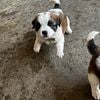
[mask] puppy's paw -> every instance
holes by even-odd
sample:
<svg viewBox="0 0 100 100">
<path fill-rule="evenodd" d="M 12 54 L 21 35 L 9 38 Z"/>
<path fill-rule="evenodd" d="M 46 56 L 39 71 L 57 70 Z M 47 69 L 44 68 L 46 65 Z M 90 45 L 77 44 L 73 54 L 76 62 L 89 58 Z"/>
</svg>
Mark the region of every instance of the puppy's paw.
<svg viewBox="0 0 100 100">
<path fill-rule="evenodd" d="M 100 94 L 98 94 L 94 93 L 93 95 L 92 93 L 93 98 L 96 100 L 100 100 Z"/>
<path fill-rule="evenodd" d="M 97 98 L 96 91 L 94 92 L 92 92 L 92 96 L 95 100 L 99 100 Z"/>
<path fill-rule="evenodd" d="M 64 55 L 64 53 L 62 52 L 57 52 L 57 56 L 60 58 L 62 58 Z"/>
<path fill-rule="evenodd" d="M 100 100 L 100 89 L 99 91 L 97 90 L 98 91 L 94 91 L 93 90 L 92 95 L 95 100 Z"/>
<path fill-rule="evenodd" d="M 38 48 L 33 48 L 33 50 L 35 53 L 39 53 L 40 49 Z"/>
<path fill-rule="evenodd" d="M 100 93 L 98 94 L 97 92 L 96 100 L 100 100 Z"/>
<path fill-rule="evenodd" d="M 96 92 L 96 99 L 99 100 L 100 100 L 100 88 L 98 84 Z"/>
</svg>

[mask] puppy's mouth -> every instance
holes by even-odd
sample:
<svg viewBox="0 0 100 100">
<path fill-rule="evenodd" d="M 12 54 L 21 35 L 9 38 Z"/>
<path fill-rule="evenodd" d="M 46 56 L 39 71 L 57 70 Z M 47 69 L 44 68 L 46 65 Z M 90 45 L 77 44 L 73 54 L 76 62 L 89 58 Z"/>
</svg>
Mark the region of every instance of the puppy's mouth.
<svg viewBox="0 0 100 100">
<path fill-rule="evenodd" d="M 51 41 L 55 41 L 55 38 L 44 37 L 45 40 Z"/>
<path fill-rule="evenodd" d="M 46 40 L 50 38 L 47 36 L 43 36 L 43 38 Z"/>
<path fill-rule="evenodd" d="M 49 37 L 47 35 L 42 37 L 45 39 L 48 39 Z"/>
<path fill-rule="evenodd" d="M 55 41 L 55 38 L 52 36 L 48 36 L 48 34 L 46 35 L 42 35 L 42 38 L 45 40 L 51 41 Z"/>
<path fill-rule="evenodd" d="M 47 40 L 51 41 L 55 41 L 55 38 L 48 38 Z"/>
</svg>

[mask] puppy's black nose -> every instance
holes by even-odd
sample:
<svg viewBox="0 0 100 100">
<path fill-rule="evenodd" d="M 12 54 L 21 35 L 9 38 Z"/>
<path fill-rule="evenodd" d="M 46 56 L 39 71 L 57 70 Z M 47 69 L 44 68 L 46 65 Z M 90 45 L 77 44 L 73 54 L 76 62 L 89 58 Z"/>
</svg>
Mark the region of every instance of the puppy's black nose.
<svg viewBox="0 0 100 100">
<path fill-rule="evenodd" d="M 42 31 L 43 36 L 47 37 L 47 31 Z"/>
</svg>

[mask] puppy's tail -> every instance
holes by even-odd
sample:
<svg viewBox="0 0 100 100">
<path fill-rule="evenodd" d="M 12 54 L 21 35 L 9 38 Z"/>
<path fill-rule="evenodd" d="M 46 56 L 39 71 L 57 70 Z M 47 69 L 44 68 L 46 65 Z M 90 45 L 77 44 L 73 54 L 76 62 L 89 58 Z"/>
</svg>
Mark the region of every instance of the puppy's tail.
<svg viewBox="0 0 100 100">
<path fill-rule="evenodd" d="M 95 36 L 99 34 L 99 32 L 97 31 L 93 31 L 89 33 L 87 40 L 87 47 L 91 55 L 96 56 L 100 55 L 100 48 L 95 44 L 94 40 Z"/>
<path fill-rule="evenodd" d="M 54 9 L 59 8 L 57 9 L 61 8 L 61 5 L 60 0 L 49 0 L 50 2 L 54 2 L 55 3 L 54 8 Z"/>
</svg>

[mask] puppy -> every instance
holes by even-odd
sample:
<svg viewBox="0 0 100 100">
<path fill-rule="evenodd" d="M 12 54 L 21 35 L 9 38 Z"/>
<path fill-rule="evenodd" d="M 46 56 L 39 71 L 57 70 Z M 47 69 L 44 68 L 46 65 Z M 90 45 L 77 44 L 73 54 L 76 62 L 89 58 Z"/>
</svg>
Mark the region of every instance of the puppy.
<svg viewBox="0 0 100 100">
<path fill-rule="evenodd" d="M 70 27 L 70 21 L 68 17 L 64 15 L 63 10 L 62 12 L 61 7 L 60 0 L 49 0 L 54 2 L 54 8 L 49 10 L 50 11 L 38 13 L 36 17 L 34 18 L 32 22 L 33 28 L 37 32 L 36 34 L 36 38 L 35 43 L 33 49 L 37 54 L 40 50 L 42 44 L 45 43 L 47 44 L 54 43 L 56 44 L 57 52 L 57 57 L 58 55 L 61 59 L 62 58 L 64 54 L 63 50 L 64 52 L 64 33 L 72 33 L 72 29 Z"/>
<path fill-rule="evenodd" d="M 93 99 L 100 100 L 100 47 L 97 46 L 94 41 L 94 37 L 98 34 L 100 33 L 96 31 L 93 31 L 89 33 L 87 40 L 87 47 L 89 51 L 92 56 L 89 66 L 88 71 L 88 78 L 91 88 L 92 96 L 95 98 Z"/>
</svg>

